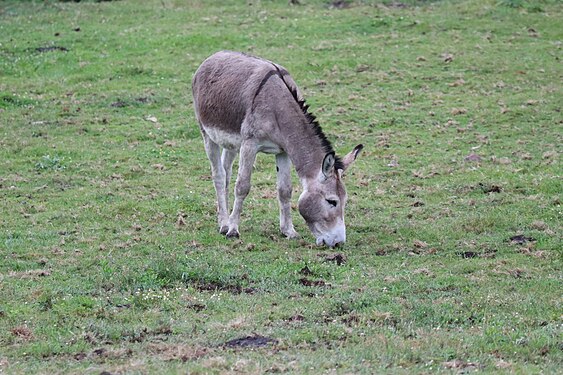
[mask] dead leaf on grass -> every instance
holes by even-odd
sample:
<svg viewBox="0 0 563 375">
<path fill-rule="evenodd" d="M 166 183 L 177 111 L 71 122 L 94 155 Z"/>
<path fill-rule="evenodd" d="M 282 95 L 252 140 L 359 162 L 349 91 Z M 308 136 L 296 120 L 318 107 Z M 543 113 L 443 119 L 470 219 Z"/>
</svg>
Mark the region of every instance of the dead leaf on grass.
<svg viewBox="0 0 563 375">
<path fill-rule="evenodd" d="M 394 325 L 397 323 L 397 319 L 395 318 L 391 312 L 386 312 L 374 311 L 369 318 L 370 321 L 376 323 L 385 323 L 389 324 Z"/>
<path fill-rule="evenodd" d="M 531 237 L 528 237 L 524 235 L 516 235 L 509 238 L 509 239 L 512 244 L 524 244 L 528 242 L 533 242 L 537 240 Z"/>
<path fill-rule="evenodd" d="M 152 353 L 158 356 L 159 359 L 166 361 L 180 360 L 183 362 L 196 359 L 208 354 L 209 350 L 206 348 L 199 348 L 186 345 L 178 344 L 156 343 L 152 343 L 148 345 L 148 350 Z"/>
<path fill-rule="evenodd" d="M 298 272 L 302 275 L 306 276 L 310 276 L 314 274 L 314 272 L 306 265 Z"/>
<path fill-rule="evenodd" d="M 50 276 L 51 274 L 49 270 L 39 269 L 35 269 L 37 270 L 17 271 L 11 271 L 8 275 L 8 276 L 23 279 L 33 279 L 31 278 Z"/>
<path fill-rule="evenodd" d="M 117 359 L 131 357 L 134 351 L 130 348 L 123 348 L 117 349 L 107 348 L 97 348 L 91 352 L 89 357 L 93 358 L 98 357 L 108 359 Z M 80 360 L 84 359 L 88 356 L 82 352 L 75 355 L 75 359 Z"/>
<path fill-rule="evenodd" d="M 512 364 L 501 359 L 500 359 L 495 363 L 495 367 L 501 369 L 507 369 L 511 367 L 512 365 Z"/>
<path fill-rule="evenodd" d="M 465 259 L 479 257 L 480 255 L 479 253 L 471 251 L 464 251 L 466 252 L 462 252 L 458 253 L 458 255 Z"/>
<path fill-rule="evenodd" d="M 186 219 L 185 221 L 186 215 L 186 214 L 182 212 L 179 212 L 178 215 L 176 222 L 176 226 L 177 228 L 184 227 L 186 224 Z"/>
<path fill-rule="evenodd" d="M 300 322 L 305 320 L 305 317 L 303 315 L 299 314 L 296 314 L 287 319 L 290 322 Z"/>
<path fill-rule="evenodd" d="M 508 270 L 508 274 L 513 277 L 516 278 L 528 278 L 527 274 L 526 276 L 526 271 L 519 268 L 515 268 L 515 269 Z"/>
<path fill-rule="evenodd" d="M 427 179 L 436 176 L 441 174 L 433 170 L 429 171 L 431 172 L 426 172 L 422 170 L 416 170 L 418 171 L 413 171 L 412 174 L 414 177 L 422 179 Z"/>
<path fill-rule="evenodd" d="M 371 68 L 370 67 L 369 65 L 361 64 L 356 67 L 356 72 L 358 72 L 358 73 L 367 71 Z"/>
<path fill-rule="evenodd" d="M 451 369 L 462 369 L 467 371 L 469 370 L 476 369 L 480 367 L 478 364 L 457 359 L 454 360 L 445 362 L 443 364 L 446 368 Z"/>
<path fill-rule="evenodd" d="M 528 35 L 531 37 L 535 38 L 539 37 L 540 34 L 533 28 L 528 28 Z"/>
<path fill-rule="evenodd" d="M 469 111 L 465 108 L 454 108 L 451 110 L 451 114 L 455 116 L 463 114 L 465 114 Z"/>
<path fill-rule="evenodd" d="M 463 79 L 459 79 L 455 81 L 448 84 L 448 86 L 453 87 L 457 87 L 462 86 L 466 83 Z"/>
<path fill-rule="evenodd" d="M 492 156 L 491 158 L 491 162 L 495 164 L 506 165 L 508 165 L 512 163 L 512 161 L 511 159 L 507 157 L 503 157 L 497 158 L 496 156 Z"/>
<path fill-rule="evenodd" d="M 426 256 L 427 255 L 433 255 L 437 254 L 438 250 L 435 248 L 430 248 L 425 251 Z"/>
<path fill-rule="evenodd" d="M 489 138 L 487 135 L 477 134 L 476 135 L 477 140 L 483 144 L 488 144 L 490 143 Z"/>
<path fill-rule="evenodd" d="M 265 189 L 262 191 L 261 198 L 266 199 L 272 199 L 277 197 L 277 193 L 275 190 L 269 189 Z"/>
<path fill-rule="evenodd" d="M 533 229 L 544 231 L 544 230 L 548 229 L 548 225 L 544 222 L 539 220 L 535 220 L 537 221 L 532 222 L 531 227 Z"/>
<path fill-rule="evenodd" d="M 361 317 L 355 312 L 351 312 L 351 313 L 341 319 L 342 322 L 349 326 L 354 326 L 361 322 Z"/>
<path fill-rule="evenodd" d="M 417 248 L 421 249 L 429 247 L 427 246 L 429 245 L 425 242 L 420 240 L 414 240 L 413 243 L 414 247 Z"/>
<path fill-rule="evenodd" d="M 334 262 L 339 266 L 345 264 L 347 260 L 347 258 L 344 254 L 340 253 L 333 253 L 335 254 L 330 254 L 325 256 L 325 262 Z"/>
<path fill-rule="evenodd" d="M 526 152 L 522 152 L 522 153 L 517 154 L 521 159 L 522 160 L 531 160 L 533 159 L 532 155 Z"/>
<path fill-rule="evenodd" d="M 449 53 L 444 53 L 440 55 L 443 60 L 445 63 L 449 63 L 453 62 L 454 59 L 454 55 Z"/>
<path fill-rule="evenodd" d="M 311 280 L 307 278 L 303 277 L 305 278 L 300 278 L 299 281 L 301 285 L 306 286 L 320 287 L 329 286 L 325 281 L 321 280 Z"/>
<path fill-rule="evenodd" d="M 477 154 L 473 153 L 470 154 L 464 158 L 465 161 L 472 162 L 480 162 L 482 159 L 482 157 Z"/>
<path fill-rule="evenodd" d="M 158 123 L 158 120 L 155 116 L 151 115 L 150 115 L 145 118 L 145 120 L 146 120 L 153 123 Z"/>
<path fill-rule="evenodd" d="M 502 188 L 500 186 L 492 184 L 491 185 L 487 184 L 479 183 L 478 186 L 485 194 L 496 193 L 500 193 L 502 192 Z"/>
<path fill-rule="evenodd" d="M 21 326 L 19 326 L 15 327 L 10 331 L 12 335 L 21 339 L 25 341 L 29 341 L 29 340 L 33 339 L 33 334 L 31 330 L 25 325 Z"/>
<path fill-rule="evenodd" d="M 550 159 L 554 158 L 558 156 L 558 153 L 555 151 L 547 151 L 543 153 L 542 158 L 545 159 Z"/>
<path fill-rule="evenodd" d="M 433 276 L 433 274 L 429 269 L 425 268 L 421 268 L 413 271 L 413 274 L 422 274 L 428 276 Z"/>
</svg>

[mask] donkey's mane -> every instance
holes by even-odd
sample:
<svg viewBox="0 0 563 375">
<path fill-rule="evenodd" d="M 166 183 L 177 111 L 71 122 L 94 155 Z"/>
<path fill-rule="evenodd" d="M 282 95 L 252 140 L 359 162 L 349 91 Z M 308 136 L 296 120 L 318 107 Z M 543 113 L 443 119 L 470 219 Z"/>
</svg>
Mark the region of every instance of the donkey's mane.
<svg viewBox="0 0 563 375">
<path fill-rule="evenodd" d="M 336 154 L 333 148 L 331 143 L 323 132 L 321 127 L 316 118 L 313 114 L 308 111 L 309 107 L 306 103 L 305 99 L 300 100 L 296 89 L 289 86 L 283 78 L 283 76 L 279 70 L 276 65 L 279 74 L 283 81 L 286 85 L 296 102 L 299 106 L 307 121 L 312 127 L 316 135 L 321 141 L 324 150 L 327 154 L 332 153 L 335 158 L 335 162 L 334 166 L 335 170 L 344 169 L 344 166 L 340 158 Z"/>
</svg>

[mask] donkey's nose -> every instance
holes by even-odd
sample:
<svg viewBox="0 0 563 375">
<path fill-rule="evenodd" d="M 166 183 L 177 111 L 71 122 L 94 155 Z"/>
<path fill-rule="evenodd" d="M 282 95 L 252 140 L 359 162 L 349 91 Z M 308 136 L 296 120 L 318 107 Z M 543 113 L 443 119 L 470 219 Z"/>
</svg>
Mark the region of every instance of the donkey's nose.
<svg viewBox="0 0 563 375">
<path fill-rule="evenodd" d="M 317 238 L 316 241 L 317 245 L 322 246 L 320 245 L 325 245 L 332 248 L 339 246 L 340 246 L 345 243 L 346 239 L 345 235 L 340 235 L 342 236 L 328 236 L 324 237 L 322 236 Z"/>
<path fill-rule="evenodd" d="M 339 241 L 335 241 L 332 245 L 328 245 L 333 248 L 338 248 L 343 246 L 345 242 L 345 240 L 341 240 Z"/>
<path fill-rule="evenodd" d="M 343 245 L 345 241 L 345 239 L 331 238 L 329 239 L 324 241 L 325 244 L 330 247 L 333 248 L 339 247 Z"/>
</svg>

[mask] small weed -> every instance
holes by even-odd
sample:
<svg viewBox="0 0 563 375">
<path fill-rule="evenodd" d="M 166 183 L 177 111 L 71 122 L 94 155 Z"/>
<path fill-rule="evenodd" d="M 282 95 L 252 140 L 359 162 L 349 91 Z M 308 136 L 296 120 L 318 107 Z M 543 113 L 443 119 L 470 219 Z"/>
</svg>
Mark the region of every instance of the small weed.
<svg viewBox="0 0 563 375">
<path fill-rule="evenodd" d="M 32 100 L 13 94 L 4 93 L 0 93 L 0 109 L 7 109 L 11 107 L 21 107 L 32 106 L 37 103 Z"/>
<path fill-rule="evenodd" d="M 502 6 L 505 6 L 513 8 L 522 8 L 525 3 L 525 1 L 523 0 L 500 0 L 498 4 Z"/>
<path fill-rule="evenodd" d="M 63 163 L 65 157 L 60 157 L 57 155 L 52 156 L 50 155 L 43 155 L 40 161 L 35 164 L 35 169 L 38 171 L 61 171 L 67 168 Z"/>
</svg>

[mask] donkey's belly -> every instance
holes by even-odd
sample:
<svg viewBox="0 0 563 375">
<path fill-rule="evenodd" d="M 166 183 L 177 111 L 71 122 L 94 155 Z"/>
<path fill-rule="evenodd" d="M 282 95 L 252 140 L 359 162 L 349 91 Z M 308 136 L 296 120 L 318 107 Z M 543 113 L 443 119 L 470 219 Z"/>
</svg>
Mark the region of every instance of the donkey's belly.
<svg viewBox="0 0 563 375">
<path fill-rule="evenodd" d="M 221 129 L 216 127 L 207 127 L 204 125 L 204 129 L 207 134 L 211 139 L 216 144 L 223 148 L 231 150 L 239 150 L 241 145 L 242 139 L 239 133 L 232 133 Z"/>
</svg>

